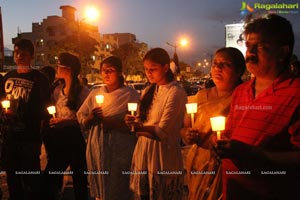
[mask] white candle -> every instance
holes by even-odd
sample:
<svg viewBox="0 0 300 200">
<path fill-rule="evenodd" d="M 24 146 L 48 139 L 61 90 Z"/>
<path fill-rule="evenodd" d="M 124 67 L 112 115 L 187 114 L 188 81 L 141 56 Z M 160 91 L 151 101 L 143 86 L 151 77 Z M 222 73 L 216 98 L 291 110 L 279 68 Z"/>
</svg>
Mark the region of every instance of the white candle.
<svg viewBox="0 0 300 200">
<path fill-rule="evenodd" d="M 101 106 L 103 104 L 104 100 L 104 96 L 102 95 L 97 95 L 95 96 L 96 100 L 96 104 L 97 103 Z"/>
<path fill-rule="evenodd" d="M 197 103 L 189 103 L 187 104 L 186 105 L 186 109 L 188 114 L 191 114 L 191 118 L 192 128 L 194 127 L 194 114 L 197 113 Z"/>
<path fill-rule="evenodd" d="M 128 103 L 128 111 L 130 111 L 132 116 L 134 116 L 134 113 L 137 109 L 137 103 Z M 131 132 L 134 132 L 134 125 L 131 125 Z"/>
<path fill-rule="evenodd" d="M 55 117 L 56 110 L 55 106 L 49 106 L 48 108 L 47 106 L 48 113 L 53 116 L 54 119 Z"/>
<path fill-rule="evenodd" d="M 217 140 L 220 140 L 221 138 L 221 131 L 225 130 L 225 125 L 226 117 L 222 116 L 217 116 L 219 117 L 214 117 L 210 118 L 211 125 L 212 127 L 212 131 L 216 131 L 217 133 Z"/>
<path fill-rule="evenodd" d="M 1 102 L 2 106 L 5 110 L 5 112 L 7 112 L 9 107 L 10 107 L 10 101 L 9 100 L 5 100 Z"/>
<path fill-rule="evenodd" d="M 131 113 L 132 117 L 134 114 L 134 113 L 137 109 L 137 103 L 128 103 L 128 109 Z"/>
</svg>

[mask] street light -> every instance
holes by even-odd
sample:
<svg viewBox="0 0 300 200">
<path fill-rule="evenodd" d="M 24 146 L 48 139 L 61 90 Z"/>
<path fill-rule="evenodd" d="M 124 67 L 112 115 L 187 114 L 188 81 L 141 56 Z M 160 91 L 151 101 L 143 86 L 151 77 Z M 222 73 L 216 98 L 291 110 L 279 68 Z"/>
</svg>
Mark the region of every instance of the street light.
<svg viewBox="0 0 300 200">
<path fill-rule="evenodd" d="M 179 59 L 177 53 L 177 48 L 180 46 L 187 46 L 188 42 L 188 40 L 184 38 L 182 38 L 179 43 L 172 44 L 168 42 L 166 42 L 166 44 L 174 48 L 174 53 L 173 58 L 174 62 L 177 67 L 179 66 Z"/>
<path fill-rule="evenodd" d="M 93 58 L 88 58 L 86 57 L 84 58 L 82 46 L 83 42 L 86 37 L 83 36 L 87 35 L 85 36 L 89 35 L 88 31 L 86 31 L 88 27 L 93 26 L 94 25 L 89 25 L 90 22 L 94 21 L 98 18 L 99 14 L 98 8 L 90 6 L 84 9 L 84 15 L 80 20 L 79 18 L 77 22 L 78 32 L 77 38 L 78 46 L 78 53 L 80 61 L 83 65 L 83 69 L 85 65 L 89 71 L 90 71 L 89 67 L 87 66 L 89 65 L 86 60 L 87 59 L 95 59 Z M 94 78 L 93 75 L 93 71 L 92 74 L 92 79 Z M 90 72 L 86 72 L 86 73 L 90 73 Z"/>
<path fill-rule="evenodd" d="M 176 53 L 176 51 L 179 46 L 184 46 L 182 47 L 187 46 L 188 42 L 188 40 L 184 38 L 182 38 L 179 43 L 180 44 L 174 43 L 176 44 L 172 44 L 168 42 L 166 42 L 166 44 L 174 48 L 174 53 Z"/>
<path fill-rule="evenodd" d="M 166 42 L 166 44 L 174 48 L 174 53 L 176 53 L 176 50 L 178 46 L 179 45 L 175 44 L 174 45 L 168 42 Z"/>
<path fill-rule="evenodd" d="M 96 20 L 99 16 L 99 12 L 97 8 L 90 6 L 91 7 L 87 7 L 85 10 L 85 15 L 84 20 L 85 18 L 87 19 L 91 21 L 92 21 Z"/>
</svg>

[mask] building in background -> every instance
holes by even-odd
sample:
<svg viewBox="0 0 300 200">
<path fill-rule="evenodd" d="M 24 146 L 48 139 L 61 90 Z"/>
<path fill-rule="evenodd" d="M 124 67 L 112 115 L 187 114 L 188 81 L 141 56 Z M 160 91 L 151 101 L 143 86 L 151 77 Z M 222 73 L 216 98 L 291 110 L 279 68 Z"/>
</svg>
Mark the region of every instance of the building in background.
<svg viewBox="0 0 300 200">
<path fill-rule="evenodd" d="M 112 37 L 116 40 L 118 41 L 118 45 L 120 46 L 124 44 L 130 43 L 134 43 L 137 42 L 136 35 L 131 33 L 114 33 L 110 34 L 103 34 L 107 36 Z"/>
<path fill-rule="evenodd" d="M 76 8 L 66 5 L 60 7 L 62 11 L 62 16 L 47 16 L 42 22 L 38 23 L 32 23 L 32 32 L 18 33 L 17 37 L 12 39 L 13 43 L 20 38 L 30 39 L 33 43 L 35 47 L 35 57 L 33 65 L 38 67 L 48 65 L 56 65 L 57 54 L 55 57 L 50 51 L 62 41 L 68 37 L 76 36 L 79 41 L 81 32 L 84 31 L 88 33 L 89 37 L 94 38 L 99 44 L 100 40 L 100 34 L 98 31 L 98 27 L 85 23 L 84 20 L 76 20 L 75 16 Z M 92 56 L 95 62 L 96 67 L 99 62 L 99 49 Z M 78 49 L 76 54 L 80 54 Z M 82 55 L 78 55 L 79 57 Z"/>
<path fill-rule="evenodd" d="M 105 58 L 111 55 L 111 52 L 117 49 L 122 45 L 128 43 L 134 43 L 139 45 L 141 49 L 140 54 L 143 55 L 148 49 L 148 45 L 144 43 L 138 43 L 136 39 L 136 35 L 131 33 L 124 33 L 102 34 L 98 31 L 98 27 L 90 24 L 86 23 L 84 19 L 80 20 L 76 19 L 75 15 L 76 11 L 76 8 L 68 5 L 59 6 L 62 11 L 62 16 L 49 16 L 38 23 L 32 23 L 32 32 L 19 32 L 16 38 L 12 38 L 12 43 L 13 43 L 20 38 L 30 39 L 34 44 L 35 48 L 35 57 L 33 65 L 37 68 L 48 65 L 55 66 L 57 57 L 53 55 L 53 49 L 60 44 L 61 41 L 73 35 L 76 41 L 77 39 L 78 41 L 77 55 L 82 58 L 81 51 L 83 55 L 86 51 L 84 45 L 82 49 L 80 43 L 80 36 L 87 33 L 87 35 L 97 41 L 96 50 L 90 57 L 93 61 L 91 68 L 90 73 L 98 73 L 101 61 Z M 95 82 L 96 80 L 89 80 L 89 82 Z M 93 79 L 94 79 L 94 76 L 89 76 Z M 84 63 L 82 61 L 82 67 Z"/>
</svg>

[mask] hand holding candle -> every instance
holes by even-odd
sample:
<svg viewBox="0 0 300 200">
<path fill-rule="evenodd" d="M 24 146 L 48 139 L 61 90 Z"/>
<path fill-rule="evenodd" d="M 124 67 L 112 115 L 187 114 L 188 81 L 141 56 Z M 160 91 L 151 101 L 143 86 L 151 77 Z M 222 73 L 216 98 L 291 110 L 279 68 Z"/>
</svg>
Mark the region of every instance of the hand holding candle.
<svg viewBox="0 0 300 200">
<path fill-rule="evenodd" d="M 217 140 L 220 140 L 221 138 L 221 131 L 225 130 L 225 121 L 226 117 L 222 116 L 217 116 L 219 117 L 214 117 L 210 118 L 211 125 L 212 127 L 212 131 L 216 131 L 217 133 Z"/>
<path fill-rule="evenodd" d="M 56 110 L 55 106 L 51 106 L 47 107 L 47 109 L 49 113 L 49 114 L 53 116 L 54 119 L 55 117 Z"/>
<path fill-rule="evenodd" d="M 189 103 L 187 104 L 186 105 L 186 109 L 188 114 L 191 114 L 191 120 L 192 128 L 194 128 L 194 114 L 197 113 L 197 103 Z"/>
<path fill-rule="evenodd" d="M 10 107 L 10 101 L 9 100 L 5 100 L 1 102 L 2 106 L 5 110 L 5 112 L 7 112 L 9 107 Z"/>
<path fill-rule="evenodd" d="M 97 95 L 95 96 L 96 100 L 96 103 L 100 104 L 98 105 L 101 106 L 104 102 L 104 96 L 102 95 Z"/>
<path fill-rule="evenodd" d="M 128 111 L 130 111 L 132 116 L 134 116 L 134 113 L 137 109 L 137 103 L 128 103 Z M 131 132 L 134 132 L 134 125 L 131 125 Z"/>
</svg>

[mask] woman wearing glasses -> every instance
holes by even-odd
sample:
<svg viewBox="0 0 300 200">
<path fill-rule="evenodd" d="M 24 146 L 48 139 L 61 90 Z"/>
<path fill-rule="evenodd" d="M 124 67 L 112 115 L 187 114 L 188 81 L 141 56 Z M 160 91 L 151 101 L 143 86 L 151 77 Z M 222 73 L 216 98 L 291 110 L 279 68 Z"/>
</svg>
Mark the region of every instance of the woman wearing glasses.
<svg viewBox="0 0 300 200">
<path fill-rule="evenodd" d="M 83 129 L 90 129 L 87 144 L 87 149 L 86 153 L 88 170 L 87 173 L 90 186 L 90 192 L 91 196 L 97 199 L 109 200 L 118 199 L 131 199 L 131 193 L 129 189 L 129 179 L 130 175 L 127 173 L 130 169 L 132 154 L 136 143 L 136 139 L 135 135 L 131 133 L 129 129 L 124 122 L 124 117 L 128 110 L 128 102 L 139 102 L 139 94 L 132 88 L 124 86 L 124 79 L 122 73 L 122 64 L 121 59 L 115 56 L 111 56 L 102 61 L 100 66 L 102 78 L 106 85 L 92 90 L 91 92 L 77 113 L 78 120 Z M 97 104 L 95 95 L 104 95 L 104 100 L 102 104 Z"/>
</svg>

